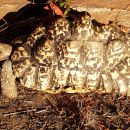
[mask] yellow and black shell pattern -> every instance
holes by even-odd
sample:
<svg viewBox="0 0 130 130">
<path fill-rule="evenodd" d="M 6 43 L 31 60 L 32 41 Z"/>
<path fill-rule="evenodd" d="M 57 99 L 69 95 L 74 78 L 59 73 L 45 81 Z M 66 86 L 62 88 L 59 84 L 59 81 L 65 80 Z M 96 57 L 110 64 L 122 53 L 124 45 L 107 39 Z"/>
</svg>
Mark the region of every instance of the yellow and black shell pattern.
<svg viewBox="0 0 130 130">
<path fill-rule="evenodd" d="M 54 93 L 64 91 L 69 93 L 78 92 L 84 92 L 93 91 L 97 90 L 103 92 L 111 92 L 115 91 L 124 94 L 130 94 L 130 44 L 129 37 L 121 31 L 111 25 L 96 25 L 88 14 L 84 12 L 82 12 L 70 22 L 67 18 L 57 18 L 53 23 L 50 28 L 43 27 L 41 25 L 34 30 L 32 34 L 28 37 L 26 41 L 12 53 L 11 58 L 13 66 L 13 71 L 15 76 L 20 79 L 21 84 L 26 87 L 47 92 Z M 37 43 L 38 39 L 42 37 L 44 38 Z"/>
</svg>

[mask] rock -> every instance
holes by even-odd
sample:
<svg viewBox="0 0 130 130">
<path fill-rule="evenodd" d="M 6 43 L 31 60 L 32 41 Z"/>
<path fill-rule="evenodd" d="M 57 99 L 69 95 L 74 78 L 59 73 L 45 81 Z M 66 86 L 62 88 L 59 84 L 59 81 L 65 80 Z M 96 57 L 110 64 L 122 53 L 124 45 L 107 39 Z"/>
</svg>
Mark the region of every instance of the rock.
<svg viewBox="0 0 130 130">
<path fill-rule="evenodd" d="M 12 12 L 14 12 L 18 10 L 22 7 L 29 3 L 27 0 L 0 0 L 0 10 L 1 14 L 0 12 L 0 18 L 4 17 L 7 13 Z"/>
</svg>

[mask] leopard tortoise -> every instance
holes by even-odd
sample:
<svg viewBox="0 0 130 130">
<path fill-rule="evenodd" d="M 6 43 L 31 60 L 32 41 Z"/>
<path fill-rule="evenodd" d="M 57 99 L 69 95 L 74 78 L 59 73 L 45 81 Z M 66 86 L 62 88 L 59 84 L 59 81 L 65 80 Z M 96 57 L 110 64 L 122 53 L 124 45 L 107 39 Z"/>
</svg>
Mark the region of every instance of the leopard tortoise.
<svg viewBox="0 0 130 130">
<path fill-rule="evenodd" d="M 118 28 L 111 25 L 107 25 L 99 24 L 94 20 L 85 12 L 81 12 L 72 19 L 62 18 L 57 18 L 52 22 L 51 26 L 45 27 L 41 25 L 37 27 L 27 39 L 20 46 L 13 50 L 9 58 L 3 64 L 1 76 L 1 86 L 4 91 L 9 90 L 4 94 L 9 97 L 17 97 L 17 91 L 15 85 L 15 78 L 19 79 L 20 83 L 24 86 L 33 89 L 51 93 L 57 93 L 63 91 L 70 93 L 79 92 L 99 91 L 100 92 L 116 92 L 125 95 L 130 95 L 130 41 L 128 35 L 124 33 Z M 2 56 L 2 50 L 1 53 Z"/>
</svg>

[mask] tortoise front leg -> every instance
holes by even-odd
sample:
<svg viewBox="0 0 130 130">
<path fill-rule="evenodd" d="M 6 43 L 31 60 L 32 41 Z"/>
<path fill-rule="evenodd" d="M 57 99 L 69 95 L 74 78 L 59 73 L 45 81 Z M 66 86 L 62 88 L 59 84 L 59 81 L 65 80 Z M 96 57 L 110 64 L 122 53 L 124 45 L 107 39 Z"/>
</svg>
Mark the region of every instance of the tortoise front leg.
<svg viewBox="0 0 130 130">
<path fill-rule="evenodd" d="M 3 62 L 1 72 L 1 84 L 2 94 L 7 97 L 10 98 L 16 98 L 17 96 L 17 91 L 15 79 L 15 76 L 13 75 L 12 64 L 10 60 L 7 60 Z"/>
<path fill-rule="evenodd" d="M 7 60 L 12 50 L 12 46 L 11 46 L 7 44 L 0 43 L 0 61 L 4 62 L 3 63 L 2 65 L 2 69 L 0 71 L 0 78 L 1 82 L 0 82 L 1 84 L 2 94 L 7 97 L 10 98 L 16 98 L 17 96 L 17 91 L 15 81 L 15 75 L 14 77 L 12 69 L 12 65 L 11 61 Z"/>
</svg>

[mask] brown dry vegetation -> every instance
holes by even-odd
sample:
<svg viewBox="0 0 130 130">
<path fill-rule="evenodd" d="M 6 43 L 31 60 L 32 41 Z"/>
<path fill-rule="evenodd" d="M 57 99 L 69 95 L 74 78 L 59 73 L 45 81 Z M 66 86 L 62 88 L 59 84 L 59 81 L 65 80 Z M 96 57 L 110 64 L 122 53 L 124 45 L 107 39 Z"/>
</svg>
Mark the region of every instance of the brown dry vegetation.
<svg viewBox="0 0 130 130">
<path fill-rule="evenodd" d="M 37 129 L 44 130 L 99 130 L 118 130 L 116 129 L 128 130 L 130 127 L 130 97 L 122 96 L 114 93 L 108 94 L 99 94 L 95 92 L 83 94 L 76 93 L 74 94 L 63 93 L 57 94 L 48 94 L 23 88 L 22 86 L 18 86 L 18 99 L 10 100 L 2 96 L 0 98 L 0 129 L 4 130 L 8 130 L 12 129 L 17 130 L 21 129 L 24 130 L 39 130 Z"/>
</svg>

